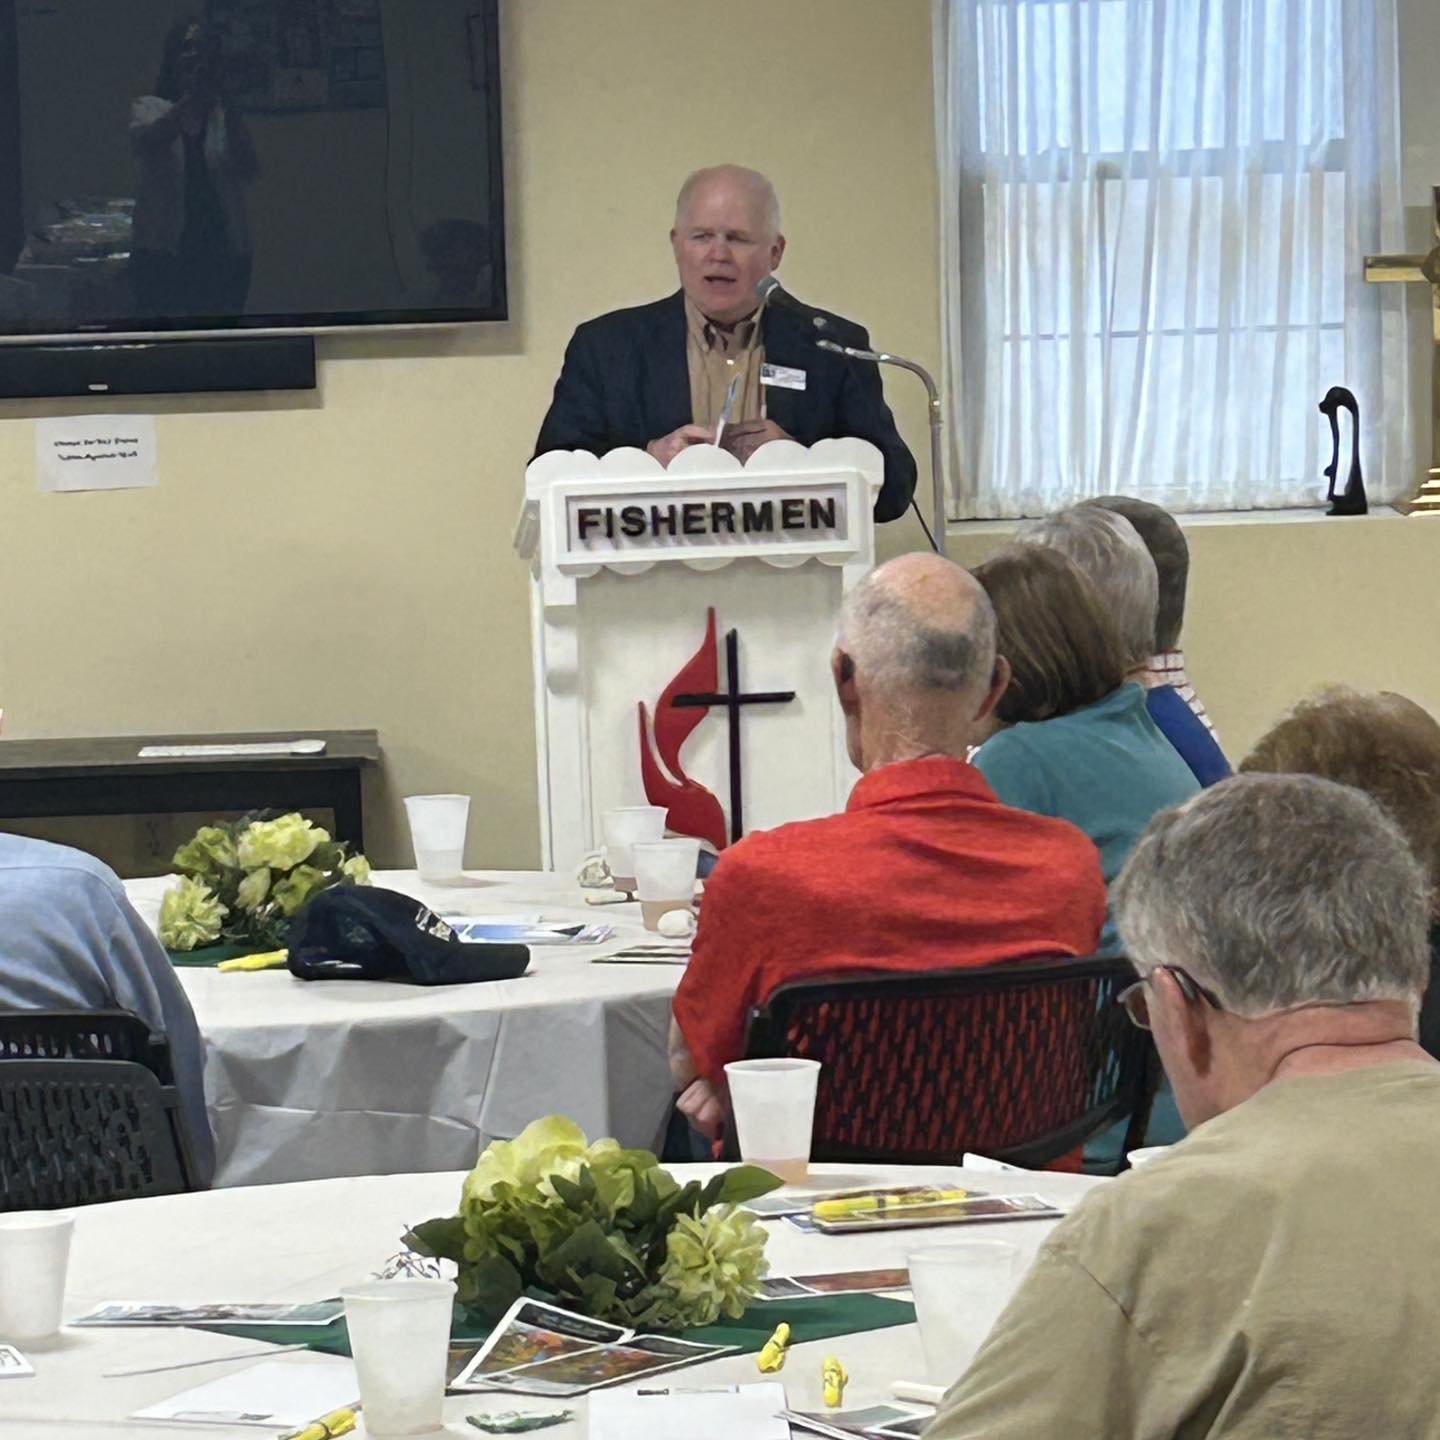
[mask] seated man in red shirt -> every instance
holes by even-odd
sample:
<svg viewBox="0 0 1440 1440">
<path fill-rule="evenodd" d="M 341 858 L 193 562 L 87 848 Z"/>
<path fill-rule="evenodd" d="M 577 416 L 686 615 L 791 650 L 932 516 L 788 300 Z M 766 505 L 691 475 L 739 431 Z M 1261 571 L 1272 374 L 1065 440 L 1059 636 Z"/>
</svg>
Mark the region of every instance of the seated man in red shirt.
<svg viewBox="0 0 1440 1440">
<path fill-rule="evenodd" d="M 705 1135 L 717 1135 L 723 1119 L 724 1064 L 742 1057 L 747 1014 L 784 981 L 843 970 L 922 971 L 1095 951 L 1107 910 L 1097 848 L 1071 824 L 1003 806 L 966 757 L 979 721 L 990 713 L 1009 681 L 1009 665 L 995 654 L 995 616 L 984 590 L 966 571 L 939 556 L 910 553 L 875 570 L 847 598 L 831 663 L 852 761 L 862 773 L 843 813 L 752 834 L 723 853 L 707 884 L 692 956 L 675 998 L 670 1034 L 671 1065 L 682 1113 Z"/>
</svg>

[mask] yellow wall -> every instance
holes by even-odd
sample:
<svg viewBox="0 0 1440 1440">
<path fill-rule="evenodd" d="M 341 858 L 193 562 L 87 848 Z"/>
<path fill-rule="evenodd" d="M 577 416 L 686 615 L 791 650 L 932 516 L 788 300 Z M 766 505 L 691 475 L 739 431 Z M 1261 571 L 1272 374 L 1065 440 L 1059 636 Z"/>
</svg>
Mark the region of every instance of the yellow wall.
<svg viewBox="0 0 1440 1440">
<path fill-rule="evenodd" d="M 35 491 L 32 416 L 105 409 L 93 402 L 0 404 L 0 690 L 8 737 L 375 725 L 387 753 L 385 776 L 372 790 L 371 854 L 380 864 L 409 862 L 399 796 L 419 790 L 462 790 L 474 795 L 469 861 L 495 867 L 534 864 L 538 847 L 526 576 L 509 548 L 525 464 L 571 329 L 590 314 L 664 295 L 675 283 L 666 237 L 675 189 L 689 168 L 730 158 L 767 169 L 781 191 L 791 248 L 783 275 L 798 293 L 868 322 L 881 342 L 900 353 L 938 354 L 928 0 L 736 0 L 718 9 L 678 0 L 508 0 L 501 5 L 513 320 L 456 336 L 327 338 L 316 396 L 111 402 L 112 409 L 159 412 L 161 487 L 150 491 L 48 497 Z M 923 407 L 904 376 L 894 389 L 906 433 L 923 436 Z M 107 857 L 121 842 L 114 825 L 84 832 L 107 835 Z M 889 544 L 913 540 L 907 525 Z"/>
<path fill-rule="evenodd" d="M 729 158 L 768 169 L 781 191 L 791 248 L 783 273 L 797 293 L 864 320 L 887 348 L 939 360 L 929 0 L 738 0 L 718 9 L 679 0 L 506 0 L 502 7 L 513 321 L 454 336 L 326 339 L 317 396 L 159 401 L 162 484 L 156 491 L 53 497 L 35 492 L 31 416 L 97 407 L 0 404 L 0 692 L 9 736 L 376 725 L 383 736 L 387 770 L 372 790 L 372 854 L 380 864 L 409 861 L 398 797 L 417 790 L 464 790 L 476 797 L 469 860 L 483 866 L 531 865 L 538 854 L 527 591 L 509 543 L 525 462 L 571 327 L 587 315 L 665 294 L 674 279 L 665 238 L 674 188 L 691 167 Z M 1334 679 L 1401 689 L 1440 711 L 1440 642 L 1430 624 L 1440 525 L 1377 518 L 1343 522 L 1190 524 L 1194 569 L 1187 640 L 1193 674 L 1233 754 L 1241 753 L 1279 710 L 1312 686 Z M 1440 44 L 1440 18 L 1431 0 L 1404 0 L 1408 219 L 1422 241 L 1440 106 L 1423 68 Z M 906 435 L 925 443 L 919 391 L 904 375 L 887 383 Z M 1005 538 L 995 527 L 959 537 L 958 558 L 975 561 Z M 884 554 L 914 546 L 919 533 L 908 520 L 883 532 Z"/>
</svg>

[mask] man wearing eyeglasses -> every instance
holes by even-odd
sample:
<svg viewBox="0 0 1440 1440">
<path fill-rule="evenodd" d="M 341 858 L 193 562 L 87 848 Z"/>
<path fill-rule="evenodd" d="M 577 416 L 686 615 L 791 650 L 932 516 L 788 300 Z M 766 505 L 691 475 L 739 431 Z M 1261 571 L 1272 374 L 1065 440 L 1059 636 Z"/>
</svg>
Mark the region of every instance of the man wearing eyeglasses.
<svg viewBox="0 0 1440 1440">
<path fill-rule="evenodd" d="M 1432 1355 L 1440 1308 L 1440 1257 L 1434 1212 L 1440 1189 L 1440 1066 L 1416 1044 L 1416 1014 L 1428 976 L 1426 877 L 1394 823 L 1361 792 L 1310 776 L 1254 775 L 1226 781 L 1152 821 L 1111 894 L 1122 937 L 1142 979 L 1122 997 L 1133 1021 L 1151 1029 L 1191 1134 L 1164 1155 L 1092 1193 L 1049 1239 L 978 1354 L 948 1394 L 926 1440 L 1052 1436 L 1251 1440 L 1332 1436 L 1440 1437 L 1440 1377 Z"/>
</svg>

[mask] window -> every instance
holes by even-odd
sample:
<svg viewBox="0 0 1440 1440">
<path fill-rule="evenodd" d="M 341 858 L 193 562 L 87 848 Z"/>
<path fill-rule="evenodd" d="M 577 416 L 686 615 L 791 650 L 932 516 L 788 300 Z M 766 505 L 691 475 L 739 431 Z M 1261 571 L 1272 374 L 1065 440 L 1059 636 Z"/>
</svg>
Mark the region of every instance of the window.
<svg viewBox="0 0 1440 1440">
<path fill-rule="evenodd" d="M 1360 398 L 1372 495 L 1390 497 L 1414 487 L 1407 437 L 1403 287 L 1365 286 L 1363 255 L 1402 249 L 1394 0 L 936 0 L 936 92 L 942 204 L 943 285 L 954 513 L 963 516 L 1037 515 L 1095 493 L 1128 492 L 1181 511 L 1316 504 L 1331 446 L 1316 405 L 1332 384 L 1348 384 Z"/>
</svg>

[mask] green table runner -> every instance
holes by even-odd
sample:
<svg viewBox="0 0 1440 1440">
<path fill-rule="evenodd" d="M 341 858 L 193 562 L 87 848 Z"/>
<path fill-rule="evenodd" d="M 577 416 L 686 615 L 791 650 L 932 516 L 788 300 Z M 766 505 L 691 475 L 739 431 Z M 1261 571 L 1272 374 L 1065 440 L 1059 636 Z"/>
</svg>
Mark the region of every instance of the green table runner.
<svg viewBox="0 0 1440 1440">
<path fill-rule="evenodd" d="M 792 1343 L 799 1344 L 912 1323 L 916 1313 L 910 1302 L 864 1293 L 752 1304 L 739 1320 L 724 1318 L 710 1326 L 682 1331 L 680 1339 L 707 1344 L 734 1346 L 742 1354 L 757 1353 L 782 1321 L 792 1327 Z M 350 1350 L 344 1318 L 324 1327 L 246 1326 L 241 1325 L 205 1327 L 218 1333 L 279 1345 L 304 1345 L 317 1352 L 349 1356 Z M 472 1321 L 457 1307 L 452 1325 L 452 1344 L 480 1344 L 488 1337 L 493 1327 Z"/>
<path fill-rule="evenodd" d="M 166 951 L 172 965 L 178 967 L 213 968 L 225 960 L 263 952 L 276 947 L 264 947 L 257 945 L 216 944 L 188 952 Z"/>
</svg>

